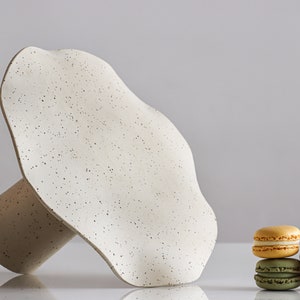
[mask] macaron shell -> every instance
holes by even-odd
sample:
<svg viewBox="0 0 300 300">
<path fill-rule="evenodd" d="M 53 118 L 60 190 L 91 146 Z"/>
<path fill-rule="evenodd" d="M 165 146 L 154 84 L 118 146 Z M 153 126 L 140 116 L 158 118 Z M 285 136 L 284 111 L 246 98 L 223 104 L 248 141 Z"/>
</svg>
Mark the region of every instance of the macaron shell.
<svg viewBox="0 0 300 300">
<path fill-rule="evenodd" d="M 299 249 L 299 245 L 286 245 L 282 246 L 278 245 L 273 245 L 275 246 L 253 246 L 252 249 L 253 254 L 258 257 L 263 258 L 282 258 L 292 256 L 298 253 Z"/>
<path fill-rule="evenodd" d="M 262 228 L 256 231 L 254 235 L 254 240 L 261 241 L 293 241 L 300 240 L 300 231 L 298 227 L 287 225 L 281 225 L 277 226 L 270 226 Z"/>
<path fill-rule="evenodd" d="M 269 290 L 287 290 L 296 288 L 300 286 L 300 276 L 298 276 L 290 278 L 274 278 L 264 277 L 260 275 L 256 274 L 254 278 L 258 287 Z"/>
</svg>

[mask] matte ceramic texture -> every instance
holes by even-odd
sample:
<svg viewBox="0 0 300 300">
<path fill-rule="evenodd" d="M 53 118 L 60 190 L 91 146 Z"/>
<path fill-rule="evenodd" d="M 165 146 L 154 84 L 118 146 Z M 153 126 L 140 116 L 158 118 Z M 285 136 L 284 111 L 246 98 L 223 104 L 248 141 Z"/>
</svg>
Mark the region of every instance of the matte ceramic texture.
<svg viewBox="0 0 300 300">
<path fill-rule="evenodd" d="M 0 263 L 4 266 L 12 271 L 19 273 L 29 273 L 33 271 L 69 241 L 76 234 L 72 231 L 50 213 L 45 208 L 41 203 L 32 187 L 24 180 L 21 180 L 0 196 Z"/>
<path fill-rule="evenodd" d="M 198 184 L 191 150 L 185 140 L 171 122 L 163 115 L 143 102 L 130 91 L 110 66 L 102 60 L 90 54 L 76 50 L 47 51 L 30 46 L 18 53 L 8 68 L 1 89 L 2 107 L 13 137 L 23 174 L 47 209 L 85 239 L 102 255 L 116 275 L 126 282 L 136 286 L 153 286 L 174 285 L 195 281 L 200 275 L 215 245 L 217 230 L 215 215 L 201 193 Z"/>
</svg>

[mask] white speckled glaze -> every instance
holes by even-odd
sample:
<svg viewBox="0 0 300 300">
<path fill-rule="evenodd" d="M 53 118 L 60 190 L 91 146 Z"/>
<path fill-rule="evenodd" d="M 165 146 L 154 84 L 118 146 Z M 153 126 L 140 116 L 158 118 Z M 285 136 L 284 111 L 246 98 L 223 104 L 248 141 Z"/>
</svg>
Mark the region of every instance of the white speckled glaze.
<svg viewBox="0 0 300 300">
<path fill-rule="evenodd" d="M 107 63 L 91 54 L 76 50 L 47 51 L 33 47 L 24 49 L 15 56 L 6 72 L 1 91 L 2 105 L 13 136 L 23 175 L 39 196 L 44 205 L 93 246 L 105 259 L 115 273 L 123 280 L 135 286 L 153 286 L 172 285 L 192 282 L 199 277 L 214 247 L 217 233 L 216 219 L 213 212 L 201 193 L 197 181 L 192 154 L 187 143 L 171 122 L 163 115 L 143 102 L 132 93 Z"/>
</svg>

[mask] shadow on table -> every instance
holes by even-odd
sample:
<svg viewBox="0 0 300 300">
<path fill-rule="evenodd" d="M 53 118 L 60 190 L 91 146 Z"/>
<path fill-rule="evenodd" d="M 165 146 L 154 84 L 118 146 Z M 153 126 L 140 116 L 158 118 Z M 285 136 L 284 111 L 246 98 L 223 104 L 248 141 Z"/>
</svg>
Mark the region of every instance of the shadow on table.
<svg viewBox="0 0 300 300">
<path fill-rule="evenodd" d="M 83 289 L 117 289 L 131 288 L 132 286 L 122 281 L 115 276 L 109 275 L 89 274 L 85 275 L 77 274 L 67 274 L 62 275 L 56 274 L 44 274 L 39 276 L 39 277 L 48 288 L 53 288 L 58 289 L 62 288 Z"/>
<path fill-rule="evenodd" d="M 20 275 L 11 279 L 4 284 L 0 287 L 0 291 L 1 299 L 24 300 L 38 300 L 42 299 L 47 300 L 56 300 L 53 296 L 40 280 L 36 276 L 30 275 Z"/>
<path fill-rule="evenodd" d="M 115 284 L 116 280 L 111 280 L 111 278 L 107 276 L 106 281 L 102 281 L 100 286 L 98 282 L 104 279 L 98 276 L 52 276 L 47 275 L 41 276 L 50 284 L 44 285 L 37 276 L 29 275 L 20 275 L 11 279 L 0 287 L 0 291 L 1 299 L 14 300 L 16 299 L 21 300 L 39 300 L 43 299 L 50 300 L 55 300 L 55 298 L 47 288 L 93 288 L 97 289 L 108 288 L 115 288 Z M 142 288 L 136 289 L 124 295 L 121 299 L 126 300 L 132 300 L 165 299 L 165 300 L 172 299 L 191 299 L 208 300 L 207 296 L 199 286 L 195 285 L 186 285 L 184 286 L 148 288 Z M 130 286 L 122 282 L 122 287 L 128 288 Z M 117 289 L 121 287 L 120 285 L 117 285 Z M 97 284 L 93 281 L 97 279 Z"/>
<path fill-rule="evenodd" d="M 205 290 L 210 291 L 208 290 L 219 291 L 223 291 L 244 292 L 253 292 L 257 291 L 257 289 L 254 285 L 253 287 L 245 285 L 246 286 L 240 285 L 227 285 L 219 284 L 215 285 L 209 284 L 201 284 L 201 287 Z"/>
<path fill-rule="evenodd" d="M 254 300 L 300 300 L 300 295 L 297 291 L 293 290 L 283 291 L 271 291 L 263 290 L 256 293 L 256 296 Z"/>
<path fill-rule="evenodd" d="M 61 289 L 104 289 L 133 288 L 130 285 L 122 281 L 114 276 L 94 274 L 85 275 L 77 274 L 66 274 L 62 275 L 58 274 L 42 274 L 37 276 L 31 275 L 19 275 L 11 279 L 1 286 L 2 289 L 7 288 L 38 288 L 42 289 L 46 288 Z"/>
<path fill-rule="evenodd" d="M 204 292 L 199 286 L 195 285 L 191 285 L 189 286 L 180 286 L 168 287 L 146 288 L 137 289 L 130 292 L 120 299 L 125 300 L 139 300 L 160 299 L 170 300 L 175 299 L 186 299 L 209 300 Z"/>
</svg>

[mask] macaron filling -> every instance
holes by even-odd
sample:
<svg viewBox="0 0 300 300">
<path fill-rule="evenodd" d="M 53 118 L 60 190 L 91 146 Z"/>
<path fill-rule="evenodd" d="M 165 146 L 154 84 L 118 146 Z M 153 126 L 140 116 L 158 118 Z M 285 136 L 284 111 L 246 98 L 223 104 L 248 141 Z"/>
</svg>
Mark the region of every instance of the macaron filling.
<svg viewBox="0 0 300 300">
<path fill-rule="evenodd" d="M 282 245 L 295 245 L 299 246 L 299 240 L 293 241 L 260 241 L 254 240 L 254 241 L 253 245 L 256 246 L 265 246 Z"/>
</svg>

